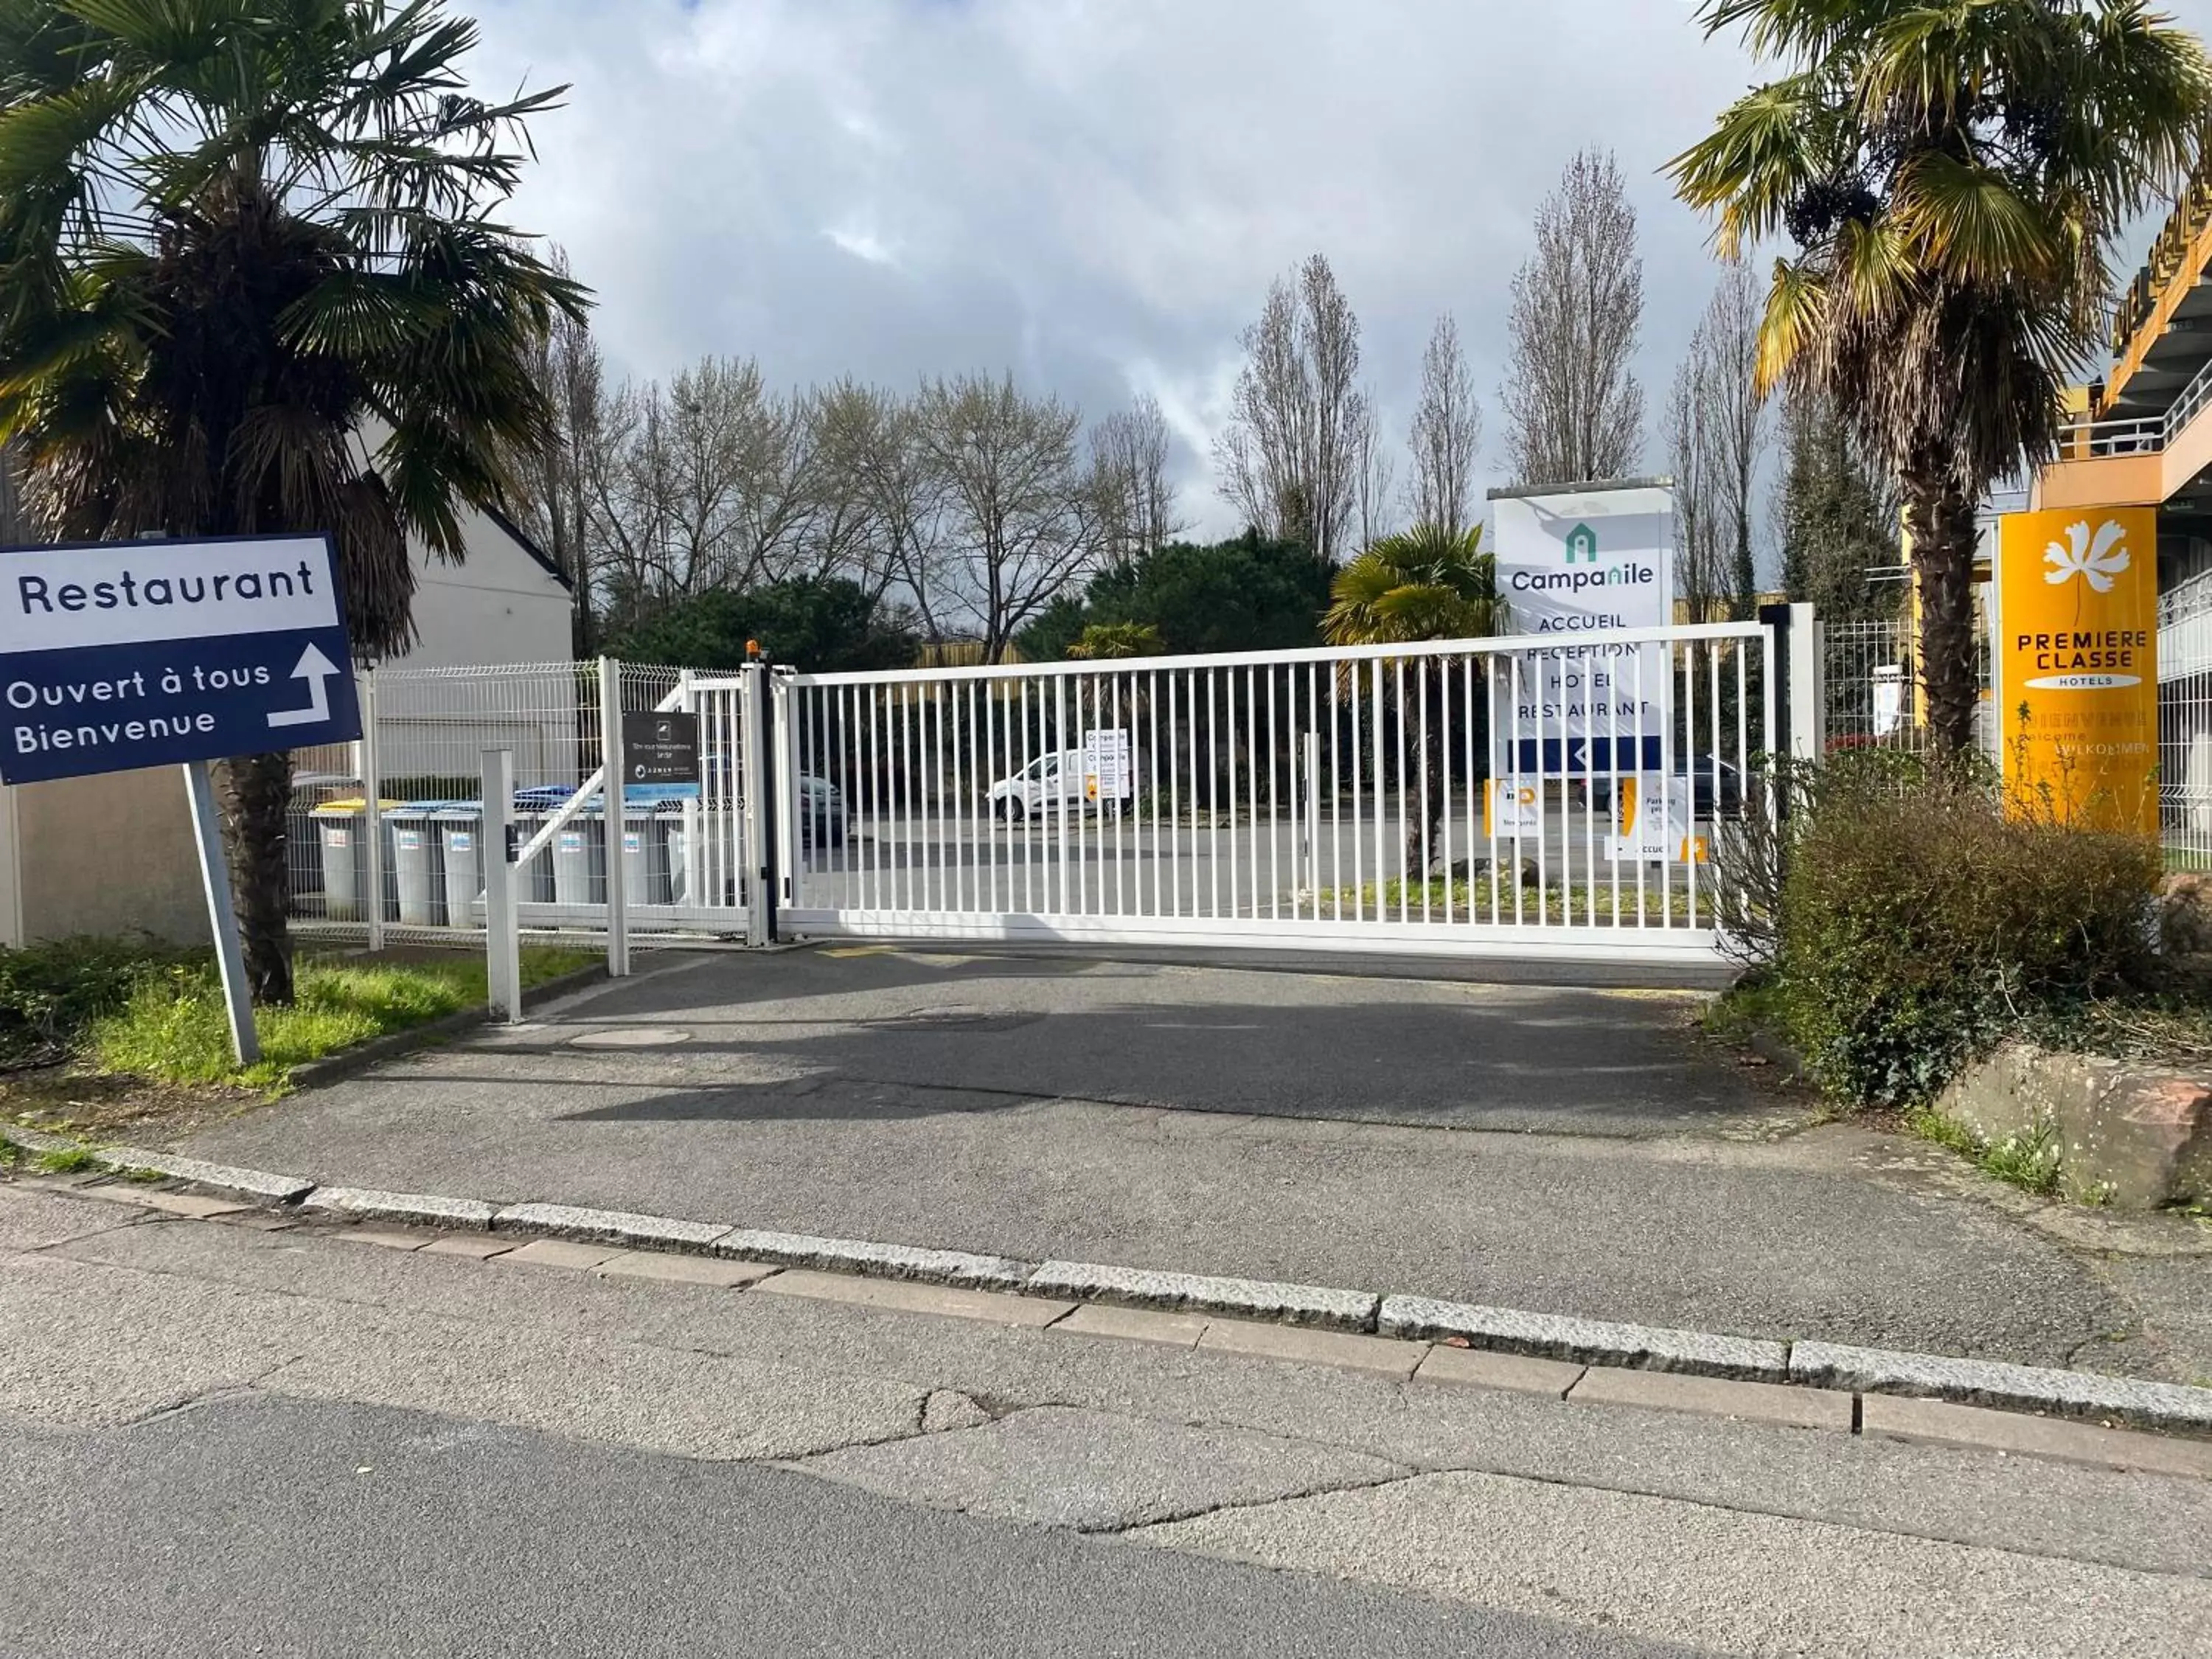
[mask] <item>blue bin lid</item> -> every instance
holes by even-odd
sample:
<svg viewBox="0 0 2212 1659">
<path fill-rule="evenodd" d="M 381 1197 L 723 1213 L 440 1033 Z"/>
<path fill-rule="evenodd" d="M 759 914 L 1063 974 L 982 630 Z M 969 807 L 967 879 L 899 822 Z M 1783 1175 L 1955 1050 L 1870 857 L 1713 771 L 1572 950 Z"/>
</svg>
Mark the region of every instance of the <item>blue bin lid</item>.
<svg viewBox="0 0 2212 1659">
<path fill-rule="evenodd" d="M 514 797 L 516 805 L 540 809 L 557 806 L 564 803 L 577 792 L 572 786 L 538 786 L 517 790 Z"/>
</svg>

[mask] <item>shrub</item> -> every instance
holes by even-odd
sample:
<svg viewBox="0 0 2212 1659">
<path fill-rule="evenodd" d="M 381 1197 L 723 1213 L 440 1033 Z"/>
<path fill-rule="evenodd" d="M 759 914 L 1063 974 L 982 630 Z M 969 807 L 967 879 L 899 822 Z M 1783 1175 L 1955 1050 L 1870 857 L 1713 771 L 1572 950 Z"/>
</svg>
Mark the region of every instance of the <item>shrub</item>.
<svg viewBox="0 0 2212 1659">
<path fill-rule="evenodd" d="M 2160 872 L 2158 849 L 2142 838 L 2084 830 L 2007 813 L 1985 781 L 1936 775 L 1904 781 L 1893 767 L 1863 772 L 1832 766 L 1808 810 L 1793 825 L 1776 924 L 1776 982 L 1786 1025 L 1815 1074 L 1832 1092 L 1856 1102 L 1902 1106 L 1931 1098 L 1961 1066 L 2032 1018 L 2084 999 L 2148 982 L 2153 963 L 2146 911 Z"/>
<path fill-rule="evenodd" d="M 149 975 L 157 976 L 194 953 L 138 939 L 82 937 L 0 951 L 0 1063 L 21 1063 L 55 1058 L 90 1024 L 122 1007 Z"/>
</svg>

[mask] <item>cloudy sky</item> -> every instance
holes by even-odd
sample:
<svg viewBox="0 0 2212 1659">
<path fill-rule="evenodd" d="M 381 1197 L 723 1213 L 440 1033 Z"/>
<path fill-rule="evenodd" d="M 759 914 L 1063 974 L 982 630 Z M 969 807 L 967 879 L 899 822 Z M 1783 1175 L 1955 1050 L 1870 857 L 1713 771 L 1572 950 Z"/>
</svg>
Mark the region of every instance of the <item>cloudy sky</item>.
<svg viewBox="0 0 2212 1659">
<path fill-rule="evenodd" d="M 1705 40 L 1687 0 L 473 0 L 485 37 L 476 74 L 485 90 L 571 82 L 569 106 L 536 125 L 540 159 L 513 216 L 562 242 L 601 301 L 595 327 L 618 374 L 661 375 L 705 353 L 757 356 L 771 380 L 797 385 L 848 373 L 902 386 L 927 374 L 1004 370 L 1098 415 L 1146 391 L 1160 398 L 1179 437 L 1185 512 L 1207 531 L 1235 528 L 1213 490 L 1207 451 L 1237 367 L 1237 331 L 1256 314 L 1269 281 L 1316 249 L 1328 254 L 1365 326 L 1366 368 L 1392 431 L 1405 430 L 1422 345 L 1438 312 L 1455 313 L 1485 396 L 1486 483 L 1502 482 L 1498 409 L 1510 277 L 1530 249 L 1532 213 L 1577 147 L 1616 149 L 1642 216 L 1647 299 L 1642 378 L 1656 407 L 1713 281 L 1705 226 L 1674 203 L 1659 172 L 1755 74 L 1733 42 Z M 2212 0 L 2168 0 L 2191 27 L 2212 23 Z"/>
</svg>

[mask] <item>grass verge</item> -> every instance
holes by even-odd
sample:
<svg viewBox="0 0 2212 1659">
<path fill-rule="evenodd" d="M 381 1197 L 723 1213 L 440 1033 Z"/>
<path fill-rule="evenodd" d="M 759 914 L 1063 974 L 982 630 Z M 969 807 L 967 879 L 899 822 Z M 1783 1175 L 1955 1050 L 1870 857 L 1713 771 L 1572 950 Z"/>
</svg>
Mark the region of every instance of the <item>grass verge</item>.
<svg viewBox="0 0 2212 1659">
<path fill-rule="evenodd" d="M 81 1051 L 96 1069 L 184 1085 L 228 1085 L 281 1093 L 295 1067 L 387 1035 L 422 1025 L 487 1001 L 485 968 L 482 958 L 457 956 L 451 960 L 364 963 L 340 958 L 302 958 L 296 975 L 296 1001 L 292 1007 L 255 1010 L 264 1059 L 241 1069 L 232 1055 L 226 1008 L 216 969 L 204 961 L 173 963 L 143 975 L 114 1011 L 90 1023 Z M 530 946 L 521 952 L 525 987 L 540 984 L 589 965 L 597 957 L 587 951 Z"/>
</svg>

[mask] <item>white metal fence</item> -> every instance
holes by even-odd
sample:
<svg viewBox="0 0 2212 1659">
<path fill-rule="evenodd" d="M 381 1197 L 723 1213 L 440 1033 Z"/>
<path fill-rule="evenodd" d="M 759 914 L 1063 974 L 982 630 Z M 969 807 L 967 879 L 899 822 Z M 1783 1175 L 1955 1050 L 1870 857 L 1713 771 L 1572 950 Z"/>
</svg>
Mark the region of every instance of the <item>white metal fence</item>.
<svg viewBox="0 0 2212 1659">
<path fill-rule="evenodd" d="M 787 788 L 777 836 L 785 927 L 825 936 L 1083 940 L 1656 957 L 1711 952 L 1714 922 L 1708 836 L 1726 832 L 1774 738 L 1772 635 L 1752 623 L 1594 636 L 1564 653 L 1556 641 L 1501 640 L 1139 661 L 786 677 L 779 683 L 777 728 Z"/>
<path fill-rule="evenodd" d="M 2212 869 L 2212 571 L 2180 582 L 2160 596 L 2159 643 L 2160 796 L 2161 835 L 2170 864 L 2191 869 Z"/>
</svg>

